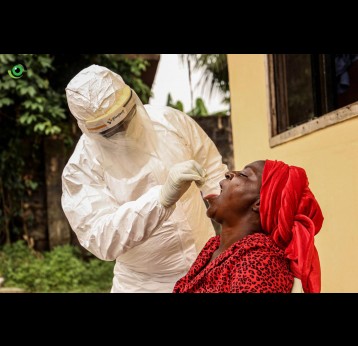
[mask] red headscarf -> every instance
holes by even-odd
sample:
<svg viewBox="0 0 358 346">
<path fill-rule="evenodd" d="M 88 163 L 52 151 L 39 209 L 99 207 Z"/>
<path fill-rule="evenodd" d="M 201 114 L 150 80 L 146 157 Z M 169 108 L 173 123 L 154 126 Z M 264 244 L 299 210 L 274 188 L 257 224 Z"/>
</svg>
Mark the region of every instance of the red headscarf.
<svg viewBox="0 0 358 346">
<path fill-rule="evenodd" d="M 285 249 L 285 255 L 290 261 L 290 267 L 293 274 L 302 281 L 303 290 L 307 293 L 319 293 L 321 288 L 321 283 L 320 264 L 318 254 L 314 244 L 314 237 L 320 230 L 324 219 L 319 205 L 313 194 L 307 185 L 309 185 L 305 170 L 299 167 L 290 166 L 280 161 L 276 161 L 266 160 L 262 177 L 262 185 L 260 195 L 260 217 L 263 230 L 271 235 L 273 239 L 281 248 Z"/>
</svg>

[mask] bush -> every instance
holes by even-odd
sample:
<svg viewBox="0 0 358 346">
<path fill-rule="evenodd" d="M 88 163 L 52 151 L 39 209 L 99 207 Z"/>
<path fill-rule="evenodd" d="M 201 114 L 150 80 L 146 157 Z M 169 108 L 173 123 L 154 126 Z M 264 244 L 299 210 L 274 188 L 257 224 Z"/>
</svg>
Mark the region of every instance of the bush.
<svg viewBox="0 0 358 346">
<path fill-rule="evenodd" d="M 0 251 L 0 276 L 5 278 L 4 287 L 16 287 L 21 288 L 28 292 L 81 292 L 85 293 L 96 292 L 109 292 L 112 284 L 114 262 L 102 261 L 93 257 L 86 261 L 82 259 L 78 248 L 68 245 L 55 247 L 52 251 L 42 254 L 28 248 L 25 242 L 19 241 L 11 245 L 5 245 Z"/>
</svg>

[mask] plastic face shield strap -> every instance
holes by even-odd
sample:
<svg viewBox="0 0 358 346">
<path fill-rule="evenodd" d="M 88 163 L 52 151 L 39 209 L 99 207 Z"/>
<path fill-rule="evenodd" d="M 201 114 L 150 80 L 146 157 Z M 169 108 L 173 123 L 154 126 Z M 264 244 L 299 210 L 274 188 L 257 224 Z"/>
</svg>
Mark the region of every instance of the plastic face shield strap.
<svg viewBox="0 0 358 346">
<path fill-rule="evenodd" d="M 129 98 L 125 101 L 123 105 L 118 108 L 114 111 L 109 112 L 103 116 L 95 120 L 86 122 L 86 127 L 90 133 L 94 133 L 101 134 L 103 137 L 108 138 L 119 132 L 126 131 L 130 122 L 133 118 L 136 112 L 136 105 L 134 96 L 132 90 L 130 90 Z"/>
</svg>

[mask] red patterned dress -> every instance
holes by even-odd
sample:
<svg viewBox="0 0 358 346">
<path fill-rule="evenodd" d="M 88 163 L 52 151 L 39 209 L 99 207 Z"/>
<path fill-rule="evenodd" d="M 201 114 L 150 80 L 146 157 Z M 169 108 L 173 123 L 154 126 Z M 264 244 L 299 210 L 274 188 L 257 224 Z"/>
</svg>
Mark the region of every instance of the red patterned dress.
<svg viewBox="0 0 358 346">
<path fill-rule="evenodd" d="M 218 249 L 220 242 L 220 236 L 212 237 L 206 244 L 200 253 L 187 274 L 177 282 L 172 293 L 290 293 L 293 285 L 293 276 L 289 268 L 289 263 L 284 255 L 284 251 L 277 246 L 269 236 L 261 233 L 256 233 L 245 237 L 235 243 L 229 248 L 209 263 L 214 251 Z"/>
</svg>

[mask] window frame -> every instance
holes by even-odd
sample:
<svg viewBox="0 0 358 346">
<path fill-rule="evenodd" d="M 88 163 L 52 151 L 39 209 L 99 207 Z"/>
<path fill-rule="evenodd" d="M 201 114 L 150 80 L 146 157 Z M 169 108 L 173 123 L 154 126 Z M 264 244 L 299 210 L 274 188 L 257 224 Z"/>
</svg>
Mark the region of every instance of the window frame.
<svg viewBox="0 0 358 346">
<path fill-rule="evenodd" d="M 269 131 L 269 144 L 271 148 L 322 129 L 358 116 L 358 100 L 355 102 L 343 107 L 327 113 L 323 115 L 308 121 L 305 123 L 294 127 L 276 135 L 277 123 L 277 117 L 276 100 L 274 78 L 273 54 L 266 54 L 266 65 L 267 87 L 269 107 L 268 117 Z"/>
</svg>

